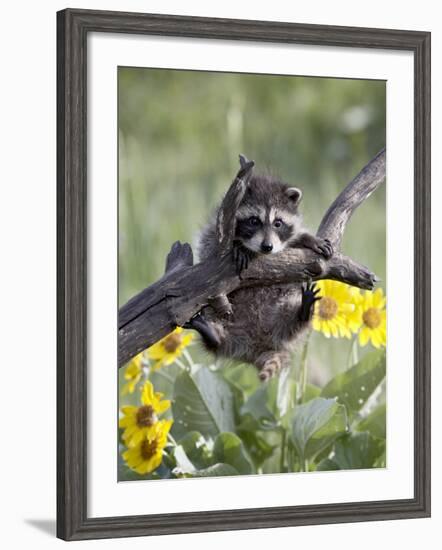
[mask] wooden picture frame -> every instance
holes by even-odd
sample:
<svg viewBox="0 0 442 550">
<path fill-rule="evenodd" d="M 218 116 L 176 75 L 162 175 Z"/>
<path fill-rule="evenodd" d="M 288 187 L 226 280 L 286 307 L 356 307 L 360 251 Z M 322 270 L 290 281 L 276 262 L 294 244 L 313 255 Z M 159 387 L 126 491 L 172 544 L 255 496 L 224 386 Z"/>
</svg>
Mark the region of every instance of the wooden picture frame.
<svg viewBox="0 0 442 550">
<path fill-rule="evenodd" d="M 425 517 L 430 516 L 430 33 L 423 32 L 255 21 L 67 9 L 57 14 L 57 321 L 57 537 L 69 540 L 260 528 Z M 412 51 L 414 58 L 414 106 L 415 128 L 414 159 L 415 220 L 414 369 L 415 398 L 414 409 L 414 499 L 378 501 L 165 514 L 91 518 L 87 516 L 87 229 L 86 219 L 87 199 L 87 126 L 86 113 L 87 91 L 87 37 L 90 32 L 118 33 L 300 44 L 308 44 Z"/>
</svg>

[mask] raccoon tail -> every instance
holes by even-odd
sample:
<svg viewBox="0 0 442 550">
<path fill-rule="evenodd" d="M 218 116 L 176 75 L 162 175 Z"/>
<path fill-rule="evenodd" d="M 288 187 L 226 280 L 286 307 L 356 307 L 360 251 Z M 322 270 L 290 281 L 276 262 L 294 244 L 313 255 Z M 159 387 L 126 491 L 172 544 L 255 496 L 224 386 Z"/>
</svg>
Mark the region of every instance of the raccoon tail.
<svg viewBox="0 0 442 550">
<path fill-rule="evenodd" d="M 286 352 L 269 351 L 261 354 L 258 358 L 255 363 L 259 371 L 259 377 L 261 381 L 265 382 L 278 374 L 284 368 L 288 365 L 290 361 L 290 355 Z"/>
</svg>

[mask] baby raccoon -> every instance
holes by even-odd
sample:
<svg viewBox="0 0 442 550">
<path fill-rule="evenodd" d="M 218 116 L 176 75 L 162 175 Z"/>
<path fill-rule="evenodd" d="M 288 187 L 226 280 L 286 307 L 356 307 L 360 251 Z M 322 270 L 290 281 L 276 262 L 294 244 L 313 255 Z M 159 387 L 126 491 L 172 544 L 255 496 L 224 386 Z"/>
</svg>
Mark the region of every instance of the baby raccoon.
<svg viewBox="0 0 442 550">
<path fill-rule="evenodd" d="M 268 380 L 288 364 L 291 352 L 297 339 L 310 322 L 315 301 L 319 299 L 314 284 L 291 283 L 260 287 L 240 288 L 227 296 L 231 305 L 230 316 L 220 315 L 213 307 L 208 307 L 199 315 L 190 321 L 187 326 L 198 330 L 206 347 L 217 356 L 249 362 L 257 367 L 261 380 Z M 231 255 L 239 275 L 247 268 L 250 260 L 262 254 L 276 254 L 288 247 L 309 248 L 329 259 L 333 252 L 330 242 L 314 236 L 304 229 L 298 208 L 303 193 L 298 189 L 271 177 L 255 175 L 250 179 L 247 191 L 237 211 L 234 247 Z M 219 253 L 216 231 L 216 215 L 203 230 L 199 241 L 198 250 L 200 261 Z M 248 161 L 240 156 L 242 167 Z"/>
</svg>

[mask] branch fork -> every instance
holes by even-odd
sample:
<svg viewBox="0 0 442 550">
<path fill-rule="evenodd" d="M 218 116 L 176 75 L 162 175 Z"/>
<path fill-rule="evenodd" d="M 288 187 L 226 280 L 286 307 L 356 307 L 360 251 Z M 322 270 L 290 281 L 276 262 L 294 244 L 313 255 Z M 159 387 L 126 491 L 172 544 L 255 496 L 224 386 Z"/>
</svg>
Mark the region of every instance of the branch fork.
<svg viewBox="0 0 442 550">
<path fill-rule="evenodd" d="M 385 180 L 386 154 L 383 148 L 341 192 L 324 215 L 317 233 L 319 237 L 330 240 L 334 248 L 334 255 L 328 260 L 308 249 L 287 249 L 277 254 L 255 258 L 239 278 L 236 273 L 231 254 L 234 237 L 236 212 L 246 191 L 253 172 L 254 162 L 240 156 L 241 167 L 224 198 L 217 217 L 217 232 L 222 254 L 194 265 L 192 249 L 188 243 L 174 242 L 167 257 L 165 274 L 156 282 L 142 291 L 121 307 L 119 312 L 118 365 L 123 366 L 128 360 L 166 335 L 176 327 L 183 325 L 216 297 L 228 294 L 239 288 L 299 282 L 323 279 L 332 279 L 365 289 L 371 290 L 379 280 L 368 268 L 341 253 L 340 249 L 344 230 L 348 221 L 355 210 Z"/>
</svg>

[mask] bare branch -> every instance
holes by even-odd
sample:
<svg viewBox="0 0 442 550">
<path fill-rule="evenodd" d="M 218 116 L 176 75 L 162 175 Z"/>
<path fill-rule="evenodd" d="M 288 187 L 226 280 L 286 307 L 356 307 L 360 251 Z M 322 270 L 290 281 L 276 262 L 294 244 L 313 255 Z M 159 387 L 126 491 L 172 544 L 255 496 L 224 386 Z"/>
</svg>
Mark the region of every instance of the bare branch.
<svg viewBox="0 0 442 550">
<path fill-rule="evenodd" d="M 351 216 L 358 206 L 375 191 L 385 178 L 386 168 L 386 154 L 385 148 L 380 151 L 342 191 L 331 205 L 325 214 L 318 229 L 317 235 L 323 238 L 328 238 L 333 244 L 335 249 L 339 249 L 341 244 L 343 233 L 346 225 Z"/>
<path fill-rule="evenodd" d="M 217 296 L 226 295 L 239 288 L 254 286 L 264 286 L 329 278 L 344 282 L 365 289 L 372 289 L 377 281 L 376 276 L 369 269 L 340 253 L 339 248 L 345 226 L 353 212 L 380 184 L 385 176 L 385 151 L 382 151 L 354 178 L 337 198 L 325 214 L 318 231 L 318 236 L 330 238 L 337 252 L 328 260 L 307 249 L 289 249 L 277 254 L 260 257 L 252 261 L 240 279 L 236 274 L 234 266 L 229 253 L 234 233 L 234 221 L 237 208 L 246 190 L 253 168 L 252 161 L 242 167 L 227 193 L 223 203 L 223 216 L 218 221 L 218 233 L 224 254 L 194 265 L 191 248 L 187 243 L 174 243 L 167 259 L 165 276 L 128 301 L 119 311 L 119 366 L 124 365 L 129 359 L 172 331 L 177 326 L 181 326 Z"/>
<path fill-rule="evenodd" d="M 240 154 L 241 163 L 241 167 L 225 196 L 218 211 L 216 228 L 217 232 L 218 240 L 220 244 L 220 253 L 224 254 L 231 250 L 234 237 L 235 225 L 234 221 L 237 209 L 243 198 L 253 172 L 254 161 L 249 161 Z"/>
</svg>

